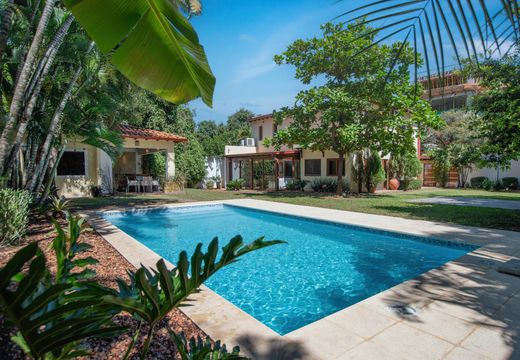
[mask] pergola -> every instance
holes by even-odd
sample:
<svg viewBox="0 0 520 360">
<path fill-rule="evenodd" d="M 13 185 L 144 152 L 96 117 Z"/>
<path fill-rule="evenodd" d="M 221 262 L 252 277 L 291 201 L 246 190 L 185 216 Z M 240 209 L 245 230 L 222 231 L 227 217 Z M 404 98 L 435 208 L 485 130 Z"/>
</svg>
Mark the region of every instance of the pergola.
<svg viewBox="0 0 520 360">
<path fill-rule="evenodd" d="M 270 186 L 265 186 L 271 179 L 274 186 L 274 190 L 278 191 L 280 189 L 279 178 L 299 177 L 299 163 L 301 156 L 300 150 L 297 149 L 293 150 L 255 153 L 231 154 L 225 156 L 226 162 L 226 178 L 228 182 L 242 177 L 246 182 L 246 187 L 250 189 L 255 189 L 255 179 L 260 185 L 260 189 L 264 190 Z M 290 172 L 290 176 L 286 175 Z"/>
</svg>

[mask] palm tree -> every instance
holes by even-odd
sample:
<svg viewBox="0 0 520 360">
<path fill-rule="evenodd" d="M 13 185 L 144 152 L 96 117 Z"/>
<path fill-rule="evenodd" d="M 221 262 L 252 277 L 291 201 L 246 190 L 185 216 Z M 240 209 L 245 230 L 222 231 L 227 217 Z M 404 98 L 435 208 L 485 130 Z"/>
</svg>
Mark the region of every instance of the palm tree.
<svg viewBox="0 0 520 360">
<path fill-rule="evenodd" d="M 444 76 L 451 60 L 452 52 L 456 63 L 455 67 L 461 68 L 464 60 L 475 62 L 494 56 L 506 56 L 520 39 L 520 13 L 518 0 L 485 1 L 459 0 L 379 0 L 364 4 L 342 14 L 337 18 L 352 17 L 344 22 L 357 26 L 368 24 L 374 28 L 363 36 L 378 34 L 375 44 L 391 38 L 401 37 L 404 42 L 411 41 L 415 50 L 415 82 L 418 77 L 418 69 L 420 65 L 419 54 L 424 55 L 426 76 L 429 83 L 434 72 L 440 77 L 442 86 Z M 489 9 L 493 5 L 493 12 Z M 445 51 L 449 47 L 451 51 Z"/>
<path fill-rule="evenodd" d="M 43 10 L 35 33 L 19 74 L 17 74 L 17 80 L 15 84 L 7 121 L 0 136 L 0 174 L 2 174 L 7 156 L 11 153 L 12 148 L 10 139 L 17 124 L 20 114 L 23 109 L 23 101 L 26 88 L 30 80 L 33 68 L 38 58 L 38 52 L 41 46 L 46 28 L 51 18 L 56 0 L 47 0 Z"/>
</svg>

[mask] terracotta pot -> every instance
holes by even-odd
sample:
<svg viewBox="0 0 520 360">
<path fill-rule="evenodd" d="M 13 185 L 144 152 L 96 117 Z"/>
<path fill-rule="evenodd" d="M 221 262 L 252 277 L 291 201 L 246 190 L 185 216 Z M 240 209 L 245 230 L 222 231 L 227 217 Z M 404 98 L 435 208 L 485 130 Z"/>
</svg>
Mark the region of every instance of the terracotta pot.
<svg viewBox="0 0 520 360">
<path fill-rule="evenodd" d="M 391 178 L 389 182 L 389 186 L 390 190 L 397 190 L 399 188 L 400 182 L 395 178 Z"/>
<path fill-rule="evenodd" d="M 377 188 L 377 186 L 373 185 L 370 187 L 370 193 L 375 193 Z"/>
</svg>

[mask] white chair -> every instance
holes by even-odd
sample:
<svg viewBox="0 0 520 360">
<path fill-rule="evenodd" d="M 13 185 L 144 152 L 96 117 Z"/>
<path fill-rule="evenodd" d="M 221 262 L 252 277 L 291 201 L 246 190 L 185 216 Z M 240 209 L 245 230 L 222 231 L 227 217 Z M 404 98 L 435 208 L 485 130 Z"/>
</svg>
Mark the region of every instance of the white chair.
<svg viewBox="0 0 520 360">
<path fill-rule="evenodd" d="M 141 182 L 142 187 L 143 185 L 143 192 L 146 192 L 147 187 L 149 187 L 151 193 L 153 190 L 153 180 L 151 176 L 143 176 Z"/>
<path fill-rule="evenodd" d="M 158 179 L 153 179 L 152 182 L 152 190 L 153 192 L 153 188 L 156 187 L 157 189 L 157 191 L 161 191 L 160 183 Z"/>
<path fill-rule="evenodd" d="M 139 181 L 137 180 L 130 180 L 128 176 L 126 178 L 126 193 L 128 193 L 131 186 L 133 186 L 135 191 L 139 192 Z"/>
</svg>

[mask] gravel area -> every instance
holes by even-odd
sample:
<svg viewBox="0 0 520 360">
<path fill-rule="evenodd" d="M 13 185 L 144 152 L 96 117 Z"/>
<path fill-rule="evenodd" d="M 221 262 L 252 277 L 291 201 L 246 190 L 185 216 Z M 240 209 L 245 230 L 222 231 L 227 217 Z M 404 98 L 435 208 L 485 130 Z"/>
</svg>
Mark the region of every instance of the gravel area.
<svg viewBox="0 0 520 360">
<path fill-rule="evenodd" d="M 128 281 L 127 270 L 134 268 L 119 253 L 98 234 L 94 231 L 88 231 L 82 236 L 81 241 L 88 243 L 94 247 L 84 256 L 93 256 L 100 262 L 92 267 L 97 273 L 96 279 L 107 286 L 116 287 L 115 279 L 119 277 Z M 205 333 L 197 327 L 195 323 L 179 310 L 174 309 L 156 329 L 154 338 L 148 355 L 148 359 L 180 359 L 174 344 L 170 341 L 166 325 L 170 326 L 176 332 L 184 332 L 188 338 L 194 336 L 208 337 Z M 128 315 L 122 314 L 115 319 L 116 323 L 131 327 L 131 332 L 112 339 L 88 339 L 85 343 L 85 347 L 93 354 L 90 359 L 122 359 L 130 342 L 130 339 L 138 325 L 136 321 Z M 14 253 L 29 242 L 37 241 L 45 254 L 48 262 L 54 269 L 55 259 L 50 248 L 50 244 L 53 238 L 53 226 L 45 217 L 37 216 L 32 218 L 28 235 L 24 242 L 16 246 L 5 248 L 0 248 L 0 267 L 4 265 Z M 10 341 L 10 336 L 14 334 L 13 329 L 6 326 L 4 320 L 0 315 L 0 354 L 1 359 L 23 359 L 24 355 L 17 345 Z M 134 351 L 131 358 L 138 359 L 138 351 Z M 135 348 L 139 350 L 142 344 L 142 338 Z M 146 333 L 147 329 L 143 328 L 141 333 Z"/>
</svg>

